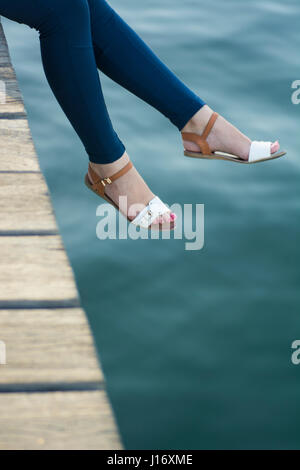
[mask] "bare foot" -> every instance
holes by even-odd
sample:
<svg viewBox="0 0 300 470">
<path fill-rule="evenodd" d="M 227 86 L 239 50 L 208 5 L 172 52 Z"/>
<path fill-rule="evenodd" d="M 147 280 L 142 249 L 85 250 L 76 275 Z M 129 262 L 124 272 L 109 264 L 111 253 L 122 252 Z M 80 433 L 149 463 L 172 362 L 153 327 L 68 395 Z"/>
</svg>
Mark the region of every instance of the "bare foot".
<svg viewBox="0 0 300 470">
<path fill-rule="evenodd" d="M 245 160 L 248 160 L 251 142 L 251 140 L 221 116 L 219 116 L 208 137 L 207 141 L 212 151 L 220 151 L 235 155 Z M 209 119 L 213 112 L 206 104 L 191 119 L 182 130 L 182 132 L 192 132 L 201 135 L 204 131 Z M 185 150 L 196 152 L 200 151 L 199 146 L 193 142 L 183 140 Z M 277 153 L 280 147 L 280 146 L 277 140 L 276 142 L 272 144 L 271 153 Z"/>
<path fill-rule="evenodd" d="M 126 174 L 116 180 L 110 185 L 106 185 L 105 192 L 117 205 L 122 213 L 132 221 L 137 215 L 155 196 L 149 188 L 141 176 L 133 166 Z M 125 152 L 122 157 L 112 163 L 106 164 L 101 164 L 91 163 L 92 168 L 101 178 L 105 178 L 111 176 L 115 173 L 123 168 L 129 161 L 129 155 Z M 168 223 L 175 221 L 176 217 L 175 213 L 168 213 L 162 215 L 153 222 L 153 224 Z M 123 204 L 122 197 L 119 201 L 120 196 L 127 196 L 127 206 Z M 92 180 L 91 175 L 89 175 L 90 179 Z"/>
</svg>

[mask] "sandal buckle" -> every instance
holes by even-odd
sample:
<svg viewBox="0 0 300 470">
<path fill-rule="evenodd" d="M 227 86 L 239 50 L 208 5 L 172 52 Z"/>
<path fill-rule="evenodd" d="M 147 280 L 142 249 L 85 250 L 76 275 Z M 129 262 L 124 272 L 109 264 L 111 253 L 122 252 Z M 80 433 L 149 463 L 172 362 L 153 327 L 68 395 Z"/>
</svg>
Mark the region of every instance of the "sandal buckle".
<svg viewBox="0 0 300 470">
<path fill-rule="evenodd" d="M 107 178 L 103 178 L 101 181 L 102 184 L 105 188 L 106 184 L 111 184 L 112 182 L 110 178 L 108 176 Z"/>
</svg>

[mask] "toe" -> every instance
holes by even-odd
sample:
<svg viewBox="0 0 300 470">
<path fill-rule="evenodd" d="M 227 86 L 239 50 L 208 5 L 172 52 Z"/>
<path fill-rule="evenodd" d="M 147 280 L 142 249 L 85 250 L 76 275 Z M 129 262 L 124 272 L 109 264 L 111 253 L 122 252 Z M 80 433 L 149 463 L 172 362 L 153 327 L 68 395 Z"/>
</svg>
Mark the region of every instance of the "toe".
<svg viewBox="0 0 300 470">
<path fill-rule="evenodd" d="M 166 213 L 156 218 L 153 222 L 153 224 L 159 224 L 170 223 L 175 221 L 177 217 L 175 213 Z"/>
<path fill-rule="evenodd" d="M 175 213 L 169 212 L 171 213 L 167 213 L 163 215 L 163 222 L 166 223 L 174 222 L 175 221 L 177 216 L 176 215 Z"/>
<path fill-rule="evenodd" d="M 171 220 L 170 215 L 168 212 L 167 214 L 163 214 L 160 219 L 160 222 L 163 223 L 169 223 Z"/>
<path fill-rule="evenodd" d="M 273 154 L 279 151 L 280 147 L 279 142 L 277 141 L 273 143 L 271 147 L 271 153 Z"/>
<path fill-rule="evenodd" d="M 165 217 L 164 219 L 164 215 L 160 215 L 162 216 L 158 216 L 153 222 L 153 224 L 157 225 L 158 224 L 162 224 L 166 222 Z"/>
</svg>

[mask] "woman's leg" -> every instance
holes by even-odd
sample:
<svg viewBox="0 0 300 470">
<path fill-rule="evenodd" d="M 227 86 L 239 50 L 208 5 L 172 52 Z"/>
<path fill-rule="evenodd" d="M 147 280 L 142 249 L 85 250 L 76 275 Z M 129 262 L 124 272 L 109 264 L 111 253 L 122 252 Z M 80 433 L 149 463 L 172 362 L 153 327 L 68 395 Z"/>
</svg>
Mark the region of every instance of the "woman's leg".
<svg viewBox="0 0 300 470">
<path fill-rule="evenodd" d="M 205 103 L 177 78 L 175 74 L 161 61 L 145 43 L 123 20 L 108 4 L 105 0 L 88 0 L 91 16 L 92 37 L 97 65 L 99 69 L 116 82 L 155 108 L 167 117 L 180 131 L 190 119 Z"/>
<path fill-rule="evenodd" d="M 125 148 L 113 129 L 104 100 L 94 55 L 91 35 L 89 6 L 87 0 L 0 0 L 0 14 L 16 21 L 27 24 L 39 31 L 43 65 L 48 82 L 58 101 L 84 145 L 91 161 L 99 163 L 107 163 L 118 159 L 124 154 Z"/>
<path fill-rule="evenodd" d="M 201 135 L 213 111 L 197 96 L 180 81 L 159 59 L 141 39 L 120 17 L 108 4 L 105 0 L 88 0 L 90 6 L 92 34 L 96 60 L 98 68 L 115 81 L 157 109 L 168 118 L 180 130 L 197 133 Z M 251 140 L 220 116 L 208 140 L 212 150 L 219 150 L 235 154 L 244 159 L 248 158 Z M 200 151 L 199 147 L 193 143 L 184 141 L 184 145 L 187 150 Z M 271 151 L 276 152 L 280 147 L 276 142 Z"/>
<path fill-rule="evenodd" d="M 0 0 L 0 14 L 19 23 L 23 23 L 39 31 L 43 65 L 47 79 L 57 99 L 85 147 L 94 168 L 102 178 L 111 175 L 123 167 L 129 159 L 124 146 L 113 129 L 104 101 L 94 54 L 91 34 L 89 6 L 87 0 Z M 127 196 L 127 210 L 130 211 L 130 206 L 136 204 L 147 204 L 154 195 L 134 167 L 125 175 L 107 188 L 107 194 L 118 204 L 120 195 Z M 168 221 L 171 217 L 164 215 L 163 220 Z M 135 213 L 130 214 L 134 219 Z"/>
</svg>

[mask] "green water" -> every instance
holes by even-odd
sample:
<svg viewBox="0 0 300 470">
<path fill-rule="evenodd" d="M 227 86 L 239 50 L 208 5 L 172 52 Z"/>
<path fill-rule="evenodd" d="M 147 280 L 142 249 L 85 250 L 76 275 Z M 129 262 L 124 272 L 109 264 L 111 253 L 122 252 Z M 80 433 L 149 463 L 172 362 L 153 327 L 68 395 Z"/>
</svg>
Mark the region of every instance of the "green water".
<svg viewBox="0 0 300 470">
<path fill-rule="evenodd" d="M 82 184 L 86 163 L 86 156 L 80 143 L 54 99 L 46 83 L 40 63 L 37 33 L 24 26 L 5 21 L 5 27 L 24 96 L 37 149 L 49 185 L 59 224 L 76 276 L 81 297 L 93 329 L 107 380 L 108 390 L 125 446 L 129 448 L 192 448 L 197 449 L 300 448 L 300 366 L 291 364 L 291 342 L 300 338 L 299 242 L 300 228 L 300 194 L 299 121 L 300 107 L 291 103 L 291 83 L 300 77 L 299 0 L 248 1 L 150 0 L 110 0 L 112 4 L 179 76 L 214 108 L 255 139 L 280 139 L 289 157 L 264 164 L 248 166 L 216 162 L 205 162 L 183 158 L 179 134 L 165 118 L 102 75 L 102 81 L 111 117 L 134 162 L 154 191 L 167 203 L 205 203 L 205 248 L 200 251 L 185 251 L 183 240 L 98 240 L 95 236 L 97 199 Z"/>
</svg>

